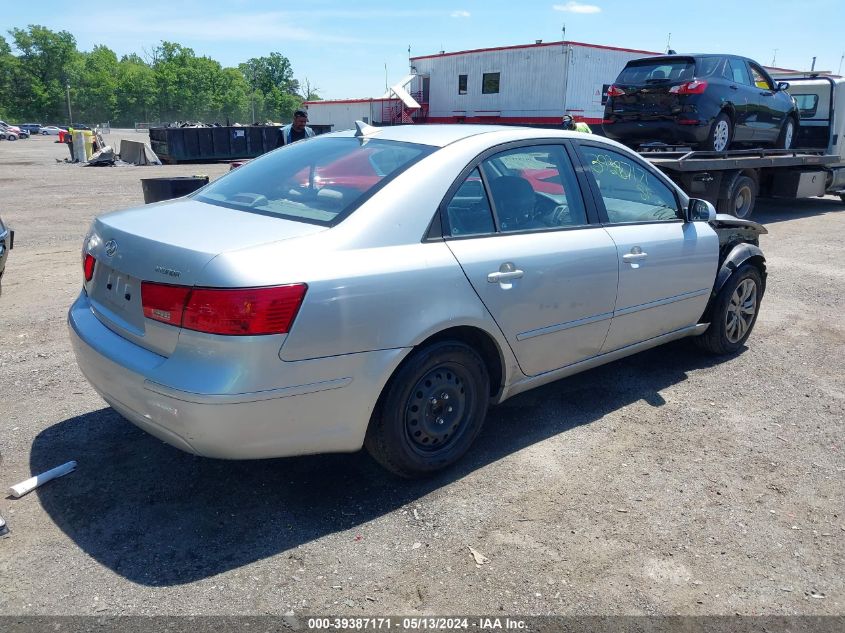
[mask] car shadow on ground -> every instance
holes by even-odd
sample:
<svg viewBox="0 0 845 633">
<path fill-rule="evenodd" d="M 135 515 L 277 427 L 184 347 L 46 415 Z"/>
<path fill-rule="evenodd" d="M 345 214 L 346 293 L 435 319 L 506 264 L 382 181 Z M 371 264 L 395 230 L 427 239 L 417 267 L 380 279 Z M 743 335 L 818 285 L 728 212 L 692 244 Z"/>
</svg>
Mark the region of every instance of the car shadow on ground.
<svg viewBox="0 0 845 633">
<path fill-rule="evenodd" d="M 764 225 L 798 219 L 799 218 L 823 215 L 845 211 L 845 205 L 838 198 L 829 198 L 785 199 L 762 198 L 757 200 L 751 219 Z"/>
<path fill-rule="evenodd" d="M 454 468 L 425 481 L 403 481 L 382 470 L 363 452 L 347 455 L 327 455 L 245 462 L 214 460 L 185 454 L 142 432 L 108 408 L 65 420 L 38 434 L 31 449 L 31 470 L 35 474 L 74 458 L 79 464 L 76 474 L 38 490 L 39 498 L 48 515 L 79 547 L 103 565 L 131 581 L 147 586 L 170 586 L 196 581 L 272 556 L 331 533 L 353 529 L 390 512 L 521 449 L 578 426 L 594 422 L 606 414 L 640 400 L 661 407 L 660 391 L 687 379 L 689 371 L 718 364 L 719 360 L 699 353 L 688 341 L 680 341 L 519 395 L 490 411 L 484 430 L 467 456 Z"/>
</svg>

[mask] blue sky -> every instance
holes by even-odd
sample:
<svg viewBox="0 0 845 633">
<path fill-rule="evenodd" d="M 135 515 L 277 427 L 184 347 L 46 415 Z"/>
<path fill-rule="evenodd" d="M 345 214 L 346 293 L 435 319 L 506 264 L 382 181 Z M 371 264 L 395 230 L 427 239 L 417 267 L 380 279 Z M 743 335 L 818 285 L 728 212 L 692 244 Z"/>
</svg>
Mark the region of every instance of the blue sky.
<svg viewBox="0 0 845 633">
<path fill-rule="evenodd" d="M 671 47 L 680 52 L 729 52 L 752 57 L 764 64 L 797 69 L 809 69 L 813 55 L 817 57 L 816 69 L 838 71 L 845 48 L 845 0 L 709 0 L 694 2 L 652 0 L 430 0 L 426 2 L 311 0 L 298 2 L 259 0 L 190 0 L 183 2 L 148 0 L 136 3 L 52 0 L 4 0 L 3 30 L 35 23 L 72 32 L 83 51 L 102 43 L 121 54 L 149 49 L 163 39 L 177 41 L 228 66 L 275 50 L 290 58 L 297 79 L 307 79 L 325 99 L 379 96 L 385 87 L 385 63 L 391 84 L 406 74 L 409 44 L 413 55 L 510 45 L 562 39 L 561 29 L 565 23 L 567 40 L 664 52 L 671 32 Z"/>
</svg>

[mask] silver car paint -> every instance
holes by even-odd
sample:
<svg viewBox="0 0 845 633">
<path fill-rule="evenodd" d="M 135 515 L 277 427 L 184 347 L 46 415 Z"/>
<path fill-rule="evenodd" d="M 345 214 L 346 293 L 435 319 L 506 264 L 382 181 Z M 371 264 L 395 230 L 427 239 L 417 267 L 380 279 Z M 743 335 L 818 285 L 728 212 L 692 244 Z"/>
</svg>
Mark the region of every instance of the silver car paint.
<svg viewBox="0 0 845 633">
<path fill-rule="evenodd" d="M 586 227 L 578 229 L 451 240 L 447 242 L 481 298 L 503 331 L 525 375 L 535 375 L 568 365 L 598 354 L 606 337 L 616 298 L 618 271 L 616 246 L 602 227 Z M 522 274 L 519 278 L 491 284 L 488 276 L 509 264 Z"/>
<path fill-rule="evenodd" d="M 510 240 L 537 264 L 534 290 L 557 287 L 543 267 L 543 244 L 570 242 L 600 254 L 603 283 L 613 280 L 609 234 L 600 228 L 520 236 L 495 236 L 484 240 L 428 242 L 422 240 L 439 203 L 462 168 L 490 146 L 530 138 L 571 138 L 571 132 L 461 126 L 380 129 L 379 137 L 440 144 L 442 148 L 390 182 L 347 219 L 331 229 L 252 214 L 187 199 L 99 217 L 87 248 L 103 263 L 69 312 L 70 333 L 81 369 L 103 397 L 133 423 L 184 449 L 210 456 L 240 458 L 278 456 L 327 451 L 351 451 L 360 448 L 375 401 L 398 364 L 425 338 L 452 327 L 467 326 L 482 330 L 496 343 L 505 376 L 496 402 L 524 390 L 678 336 L 689 335 L 703 329 L 685 316 L 676 331 L 600 357 L 596 342 L 612 323 L 604 319 L 575 328 L 579 319 L 608 315 L 608 288 L 588 289 L 596 297 L 557 299 L 526 295 L 524 319 L 511 310 L 507 339 L 496 323 L 502 314 L 490 314 L 457 261 L 471 269 L 470 241 L 487 242 L 494 251 L 485 259 L 477 252 L 475 261 L 510 261 L 500 249 Z M 183 330 L 138 317 L 141 306 L 103 294 L 101 275 L 126 275 L 136 287 L 139 280 L 169 281 L 156 275 L 155 266 L 180 272 L 178 284 L 225 287 L 306 282 L 310 287 L 290 334 L 267 337 L 222 337 Z M 554 352 L 536 360 L 527 355 L 524 364 L 538 376 L 526 378 L 510 347 L 544 349 L 580 330 L 590 342 L 558 357 Z M 105 242 L 114 238 L 119 249 L 110 263 L 103 251 Z M 575 276 L 585 268 L 578 262 L 568 274 L 580 292 L 585 290 Z M 700 223 L 695 234 L 716 237 L 706 224 Z M 546 316 L 530 312 L 554 305 Z"/>
</svg>

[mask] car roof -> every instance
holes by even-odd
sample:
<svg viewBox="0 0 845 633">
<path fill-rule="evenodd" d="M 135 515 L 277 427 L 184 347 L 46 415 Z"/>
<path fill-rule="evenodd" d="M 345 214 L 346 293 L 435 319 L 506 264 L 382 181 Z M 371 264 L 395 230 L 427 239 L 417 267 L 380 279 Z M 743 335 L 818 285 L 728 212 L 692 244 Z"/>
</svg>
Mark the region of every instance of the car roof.
<svg viewBox="0 0 845 633">
<path fill-rule="evenodd" d="M 410 124 L 412 125 L 388 126 L 378 128 L 368 136 L 375 139 L 412 143 L 442 147 L 464 139 L 480 135 L 496 135 L 496 142 L 537 138 L 562 138 L 573 137 L 575 133 L 556 129 L 495 125 L 455 124 Z M 323 135 L 337 137 L 348 137 L 356 135 L 354 129 Z"/>
</svg>

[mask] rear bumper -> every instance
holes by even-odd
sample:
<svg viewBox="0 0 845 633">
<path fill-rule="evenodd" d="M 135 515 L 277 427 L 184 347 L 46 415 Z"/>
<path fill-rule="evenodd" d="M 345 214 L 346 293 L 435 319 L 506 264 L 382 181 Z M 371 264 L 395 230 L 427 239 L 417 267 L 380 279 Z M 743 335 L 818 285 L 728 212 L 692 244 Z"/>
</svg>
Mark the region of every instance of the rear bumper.
<svg viewBox="0 0 845 633">
<path fill-rule="evenodd" d="M 705 121 L 695 125 L 679 124 L 673 120 L 655 120 L 653 121 L 621 121 L 602 125 L 603 131 L 607 137 L 628 145 L 633 145 L 650 142 L 660 142 L 670 144 L 698 144 L 703 143 L 707 140 L 710 130 L 710 123 Z"/>
<path fill-rule="evenodd" d="M 167 384 L 162 377 L 183 372 L 206 371 L 210 368 L 174 367 L 178 357 L 166 358 L 142 348 L 113 332 L 99 321 L 92 312 L 86 294 L 82 293 L 70 309 L 68 319 L 71 342 L 80 370 L 103 399 L 124 417 L 145 431 L 182 450 L 203 456 L 228 459 L 253 459 L 328 452 L 351 452 L 361 448 L 373 407 L 384 384 L 404 355 L 402 348 L 295 362 L 280 361 L 276 388 L 244 392 L 241 384 L 237 393 L 198 393 L 184 391 Z"/>
</svg>

